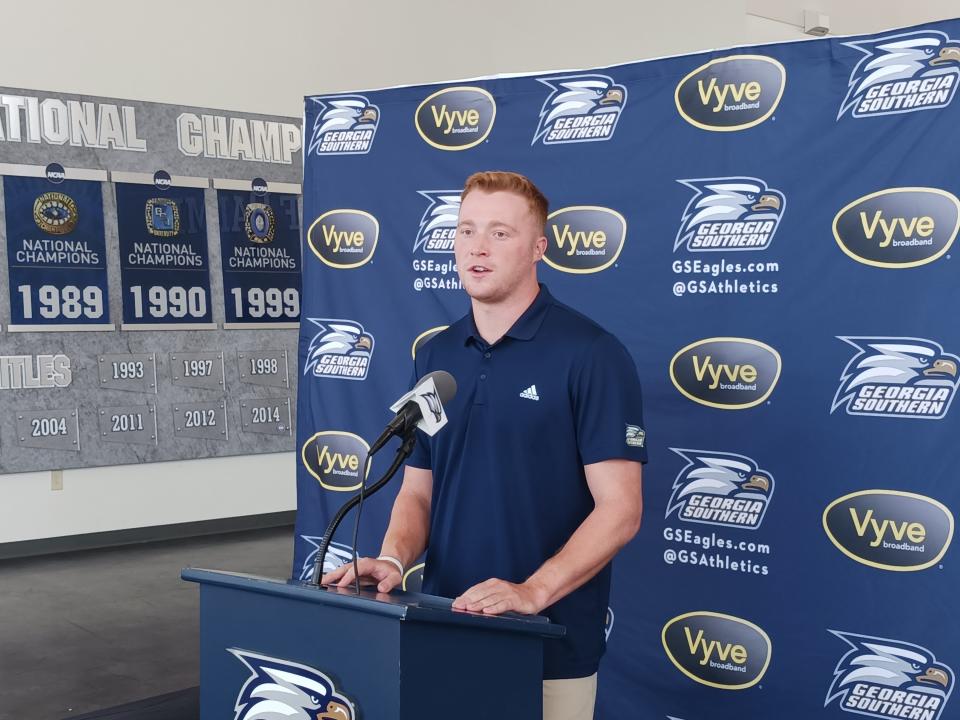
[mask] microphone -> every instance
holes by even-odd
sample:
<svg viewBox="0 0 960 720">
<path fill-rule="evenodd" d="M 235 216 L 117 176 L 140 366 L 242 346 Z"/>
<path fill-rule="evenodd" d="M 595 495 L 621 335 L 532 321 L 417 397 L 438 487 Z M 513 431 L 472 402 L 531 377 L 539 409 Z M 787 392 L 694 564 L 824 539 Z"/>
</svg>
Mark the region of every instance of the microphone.
<svg viewBox="0 0 960 720">
<path fill-rule="evenodd" d="M 430 373 L 421 378 L 413 389 L 396 401 L 390 408 L 397 413 L 370 448 L 368 458 L 379 450 L 394 436 L 404 436 L 416 426 L 431 436 L 448 422 L 443 407 L 456 395 L 457 385 L 452 375 L 445 371 L 439 370 Z"/>
</svg>

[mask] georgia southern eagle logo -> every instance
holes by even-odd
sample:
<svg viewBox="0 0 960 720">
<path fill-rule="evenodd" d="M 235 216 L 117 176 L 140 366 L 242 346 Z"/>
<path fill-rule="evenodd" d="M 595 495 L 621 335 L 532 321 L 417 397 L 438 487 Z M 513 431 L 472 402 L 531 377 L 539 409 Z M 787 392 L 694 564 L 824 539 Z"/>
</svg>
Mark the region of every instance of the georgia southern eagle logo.
<svg viewBox="0 0 960 720">
<path fill-rule="evenodd" d="M 429 204 L 423 215 L 414 247 L 414 253 L 421 249 L 427 253 L 453 253 L 455 236 L 458 223 L 462 190 L 424 190 L 417 193 L 428 200 Z"/>
<path fill-rule="evenodd" d="M 672 494 L 668 503 L 665 518 L 676 512 L 679 520 L 744 529 L 757 529 L 761 524 L 774 489 L 774 479 L 769 472 L 759 469 L 755 460 L 743 455 L 724 452 L 670 448 L 687 462 L 674 481 Z"/>
<path fill-rule="evenodd" d="M 958 386 L 960 359 L 955 355 L 945 353 L 939 343 L 919 338 L 883 337 L 837 337 L 858 350 L 844 369 L 839 386 L 831 407 L 831 414 L 844 405 L 847 414 L 888 417 L 939 419 L 946 415 Z"/>
<path fill-rule="evenodd" d="M 882 718 L 922 718 L 926 720 L 937 720 L 952 691 L 953 671 L 943 663 L 937 662 L 932 652 L 918 645 L 901 641 L 831 630 L 832 634 L 844 641 L 852 648 L 839 660 L 824 706 L 836 700 L 842 710 Z"/>
<path fill-rule="evenodd" d="M 379 108 L 362 95 L 343 95 L 309 98 L 320 107 L 313 125 L 311 138 L 308 148 L 308 154 L 327 155 L 356 154 L 366 154 L 370 150 L 378 127 L 380 116 Z"/>
<path fill-rule="evenodd" d="M 838 113 L 838 121 L 849 109 L 853 118 L 900 113 L 945 107 L 952 101 L 960 74 L 960 41 L 950 39 L 944 32 L 927 30 L 886 36 L 880 38 L 843 43 L 865 54 L 855 67 L 849 80 L 849 89 Z"/>
<path fill-rule="evenodd" d="M 323 562 L 321 573 L 326 574 L 352 561 L 353 557 L 353 552 L 350 546 L 332 541 L 329 546 Z M 305 582 L 312 579 L 313 568 L 323 537 L 302 535 L 301 539 L 313 548 L 304 559 L 300 569 L 299 580 Z"/>
<path fill-rule="evenodd" d="M 609 76 L 588 74 L 537 79 L 553 91 L 546 100 L 541 110 L 538 125 L 531 144 L 542 141 L 544 145 L 609 140 L 613 135 L 627 98 L 626 87 L 616 84 Z"/>
<path fill-rule="evenodd" d="M 761 179 L 750 177 L 724 177 L 716 178 L 677 180 L 682 184 L 693 190 L 695 194 L 685 208 L 680 228 L 675 238 L 674 252 L 684 246 L 692 252 L 717 251 L 766 250 L 771 243 L 785 209 L 786 201 L 783 193 L 770 187 Z"/>
<path fill-rule="evenodd" d="M 310 343 L 304 368 L 304 375 L 312 374 L 314 377 L 361 380 L 366 378 L 374 346 L 374 336 L 364 332 L 363 326 L 353 320 L 338 320 L 307 318 L 320 329 Z"/>
<path fill-rule="evenodd" d="M 323 673 L 307 665 L 233 648 L 227 650 L 247 667 L 251 674 L 241 689 L 235 705 L 235 720 L 351 720 L 355 720 L 355 710 L 352 702 L 337 691 L 332 681 Z"/>
</svg>

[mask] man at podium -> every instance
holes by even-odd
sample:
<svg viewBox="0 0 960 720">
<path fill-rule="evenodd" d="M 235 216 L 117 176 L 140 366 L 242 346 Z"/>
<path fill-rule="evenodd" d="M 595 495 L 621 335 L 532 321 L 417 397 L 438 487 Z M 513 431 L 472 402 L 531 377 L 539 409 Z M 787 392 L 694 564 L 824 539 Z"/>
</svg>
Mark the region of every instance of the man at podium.
<svg viewBox="0 0 960 720">
<path fill-rule="evenodd" d="M 647 459 L 640 384 L 633 360 L 623 345 L 596 323 L 556 300 L 537 278 L 537 265 L 546 251 L 547 199 L 527 177 L 510 172 L 479 172 L 466 180 L 454 244 L 458 273 L 471 302 L 471 311 L 417 351 L 414 377 L 444 369 L 455 377 L 459 391 L 446 409 L 449 425 L 431 438 L 419 432 L 378 558 L 362 558 L 358 566 L 362 577 L 386 593 L 401 583 L 403 572 L 427 550 L 423 592 L 455 598 L 453 608 L 471 612 L 543 614 L 568 629 L 565 638 L 544 643 L 544 720 L 593 717 L 598 664 L 605 648 L 604 623 L 608 605 L 612 558 L 638 531 L 642 514 L 641 469 Z M 322 577 L 322 583 L 348 585 L 354 581 L 353 565 L 346 565 Z"/>
</svg>

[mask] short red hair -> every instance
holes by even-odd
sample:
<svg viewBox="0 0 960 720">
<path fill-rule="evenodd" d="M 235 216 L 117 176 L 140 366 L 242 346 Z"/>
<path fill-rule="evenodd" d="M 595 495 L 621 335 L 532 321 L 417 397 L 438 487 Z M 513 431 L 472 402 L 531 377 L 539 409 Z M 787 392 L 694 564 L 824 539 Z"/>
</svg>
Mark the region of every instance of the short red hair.
<svg viewBox="0 0 960 720">
<path fill-rule="evenodd" d="M 502 171 L 485 171 L 475 173 L 468 178 L 461 195 L 461 200 L 474 190 L 491 193 L 500 191 L 514 193 L 526 199 L 537 223 L 537 227 L 543 229 L 546 225 L 549 203 L 546 197 L 529 178 L 517 173 Z"/>
</svg>

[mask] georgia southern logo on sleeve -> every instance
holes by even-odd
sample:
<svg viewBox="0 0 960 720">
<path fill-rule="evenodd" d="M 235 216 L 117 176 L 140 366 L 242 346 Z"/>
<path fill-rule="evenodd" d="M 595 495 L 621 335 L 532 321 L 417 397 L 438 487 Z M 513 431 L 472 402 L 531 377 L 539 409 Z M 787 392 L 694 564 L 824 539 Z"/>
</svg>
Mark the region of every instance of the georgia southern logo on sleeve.
<svg viewBox="0 0 960 720">
<path fill-rule="evenodd" d="M 901 641 L 846 632 L 830 630 L 832 634 L 844 641 L 852 648 L 840 660 L 834 672 L 834 678 L 826 697 L 824 708 L 836 700 L 840 710 L 882 718 L 915 718 L 919 720 L 937 720 L 951 694 L 954 678 L 951 668 L 937 660 L 933 653 L 922 646 Z"/>
<path fill-rule="evenodd" d="M 693 190 L 694 195 L 687 205 L 674 245 L 675 252 L 682 247 L 694 252 L 740 250 L 766 250 L 771 243 L 785 208 L 785 197 L 780 191 L 772 189 L 762 180 L 750 177 L 724 177 L 677 181 Z"/>
<path fill-rule="evenodd" d="M 857 118 L 941 108 L 950 104 L 955 93 L 960 72 L 960 41 L 949 38 L 945 33 L 934 30 L 925 30 L 845 43 L 865 55 L 854 68 L 849 79 L 849 89 L 838 113 L 838 120 L 849 110 L 852 117 Z"/>
<path fill-rule="evenodd" d="M 843 406 L 848 414 L 882 417 L 940 419 L 946 415 L 960 382 L 958 375 L 960 360 L 956 355 L 945 353 L 939 344 L 928 339 L 893 337 L 837 337 L 858 350 L 845 368 L 830 410 L 831 414 Z"/>
<path fill-rule="evenodd" d="M 309 98 L 320 107 L 316 116 L 308 149 L 308 154 L 326 155 L 365 154 L 369 152 L 377 130 L 380 117 L 379 108 L 362 95 L 344 95 Z"/>
<path fill-rule="evenodd" d="M 421 251 L 428 253 L 453 253 L 460 208 L 462 190 L 425 190 L 417 192 L 428 200 L 428 206 L 421 220 L 417 238 L 414 245 L 414 252 Z"/>
<path fill-rule="evenodd" d="M 251 673 L 238 694 L 235 706 L 235 720 L 274 720 L 281 717 L 285 720 L 355 720 L 355 711 L 353 703 L 338 691 L 329 677 L 317 669 L 300 663 L 229 647 L 227 651 L 234 655 Z"/>
<path fill-rule="evenodd" d="M 374 347 L 374 337 L 365 332 L 362 325 L 351 320 L 308 318 L 319 330 L 310 343 L 305 364 L 304 374 L 322 378 L 361 380 L 366 378 Z"/>
<path fill-rule="evenodd" d="M 756 461 L 744 455 L 723 452 L 670 448 L 687 462 L 674 481 L 672 494 L 668 503 L 665 518 L 674 513 L 682 520 L 741 529 L 757 529 L 761 524 L 774 489 L 773 477 L 769 472 L 759 469 Z"/>
<path fill-rule="evenodd" d="M 537 78 L 540 82 L 552 89 L 541 110 L 538 125 L 531 144 L 541 142 L 545 145 L 608 140 L 612 137 L 627 98 L 626 87 L 616 84 L 609 76 L 588 74 L 548 78 Z"/>
<path fill-rule="evenodd" d="M 353 553 L 351 546 L 340 543 L 332 542 L 329 546 L 323 562 L 321 574 L 326 574 L 352 561 Z M 316 560 L 319 547 L 323 540 L 323 536 L 316 536 L 300 535 L 301 539 L 312 548 L 302 563 L 299 580 L 305 582 L 312 579 L 313 567 Z"/>
</svg>

